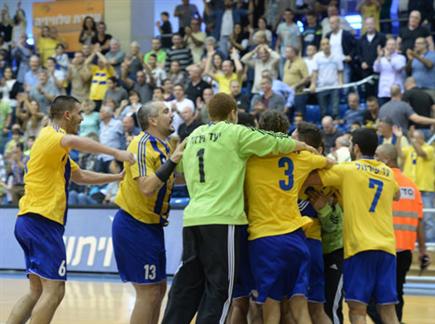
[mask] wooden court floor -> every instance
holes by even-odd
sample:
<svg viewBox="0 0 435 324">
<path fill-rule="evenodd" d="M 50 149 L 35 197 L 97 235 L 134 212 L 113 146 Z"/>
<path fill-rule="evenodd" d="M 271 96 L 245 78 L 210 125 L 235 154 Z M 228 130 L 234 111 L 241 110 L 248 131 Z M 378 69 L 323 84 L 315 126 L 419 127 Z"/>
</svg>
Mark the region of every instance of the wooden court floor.
<svg viewBox="0 0 435 324">
<path fill-rule="evenodd" d="M 120 324 L 129 322 L 129 316 L 133 306 L 134 300 L 134 292 L 130 285 L 117 282 L 113 280 L 104 281 L 100 280 L 92 281 L 87 279 L 78 281 L 71 280 L 67 283 L 66 294 L 64 299 L 53 320 L 53 324 Z M 405 324 L 431 324 L 435 323 L 435 297 L 421 296 L 406 296 L 406 306 L 404 320 Z M 0 324 L 5 323 L 10 310 L 16 300 L 26 292 L 27 286 L 27 281 L 23 279 L 18 279 L 0 278 Z"/>
</svg>

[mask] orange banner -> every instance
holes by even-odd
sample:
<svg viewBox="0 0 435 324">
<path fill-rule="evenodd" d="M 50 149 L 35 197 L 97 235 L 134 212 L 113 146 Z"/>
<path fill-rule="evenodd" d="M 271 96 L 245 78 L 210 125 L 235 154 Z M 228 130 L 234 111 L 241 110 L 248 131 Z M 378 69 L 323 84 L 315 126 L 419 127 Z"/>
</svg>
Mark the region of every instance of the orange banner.
<svg viewBox="0 0 435 324">
<path fill-rule="evenodd" d="M 33 34 L 36 41 L 41 34 L 41 28 L 44 26 L 55 26 L 58 31 L 59 39 L 67 44 L 67 51 L 75 51 L 81 49 L 81 45 L 79 42 L 79 35 L 82 27 L 83 21 L 86 16 L 92 16 L 97 23 L 103 19 L 104 11 L 104 0 L 79 1 L 77 0 L 63 0 L 54 2 L 36 3 L 32 3 L 33 17 Z"/>
</svg>

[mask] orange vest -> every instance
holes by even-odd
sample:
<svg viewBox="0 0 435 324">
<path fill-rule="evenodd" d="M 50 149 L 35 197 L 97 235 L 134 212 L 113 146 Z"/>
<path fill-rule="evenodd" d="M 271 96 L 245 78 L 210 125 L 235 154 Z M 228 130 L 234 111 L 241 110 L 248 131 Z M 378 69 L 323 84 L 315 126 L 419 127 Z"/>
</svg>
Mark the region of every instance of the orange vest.
<svg viewBox="0 0 435 324">
<path fill-rule="evenodd" d="M 420 192 L 414 182 L 413 182 L 407 177 L 397 168 L 392 168 L 395 178 L 400 187 L 401 196 L 399 201 L 393 201 L 393 217 L 396 240 L 396 248 L 398 251 L 407 250 L 414 250 L 417 235 L 417 231 L 419 220 L 421 220 L 423 216 L 423 206 Z"/>
</svg>

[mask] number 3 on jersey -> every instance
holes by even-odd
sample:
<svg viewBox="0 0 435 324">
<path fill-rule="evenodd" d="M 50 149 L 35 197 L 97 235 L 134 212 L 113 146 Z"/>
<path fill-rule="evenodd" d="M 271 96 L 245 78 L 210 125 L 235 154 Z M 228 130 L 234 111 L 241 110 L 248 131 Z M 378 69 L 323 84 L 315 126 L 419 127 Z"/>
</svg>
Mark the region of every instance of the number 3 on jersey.
<svg viewBox="0 0 435 324">
<path fill-rule="evenodd" d="M 285 191 L 289 191 L 293 187 L 294 181 L 294 174 L 293 176 L 294 166 L 293 162 L 290 158 L 286 157 L 282 157 L 278 162 L 279 169 L 280 168 L 285 168 L 285 169 L 284 173 L 287 178 L 286 180 L 280 180 L 279 183 L 280 188 Z"/>
<path fill-rule="evenodd" d="M 371 178 L 369 180 L 369 188 L 372 189 L 376 188 L 376 191 L 372 202 L 370 207 L 369 212 L 375 212 L 379 199 L 382 193 L 383 187 L 383 183 L 382 181 Z"/>
</svg>

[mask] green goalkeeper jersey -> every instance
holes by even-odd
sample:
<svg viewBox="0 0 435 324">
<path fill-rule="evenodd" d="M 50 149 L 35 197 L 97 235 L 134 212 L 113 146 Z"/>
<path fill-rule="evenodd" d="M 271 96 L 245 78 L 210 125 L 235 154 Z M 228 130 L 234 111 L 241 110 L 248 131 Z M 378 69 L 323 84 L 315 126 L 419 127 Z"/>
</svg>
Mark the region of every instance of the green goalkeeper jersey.
<svg viewBox="0 0 435 324">
<path fill-rule="evenodd" d="M 288 153 L 294 150 L 296 145 L 294 140 L 287 135 L 283 134 L 266 132 L 227 122 L 218 122 L 199 127 L 190 135 L 179 167 L 183 170 L 191 200 L 184 211 L 184 226 L 192 226 L 216 224 L 240 225 L 247 224 L 247 218 L 244 211 L 244 201 L 243 192 L 246 164 L 249 157 L 253 155 L 264 156 L 269 154 Z"/>
</svg>

